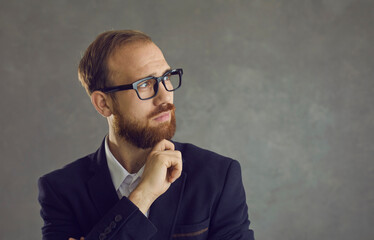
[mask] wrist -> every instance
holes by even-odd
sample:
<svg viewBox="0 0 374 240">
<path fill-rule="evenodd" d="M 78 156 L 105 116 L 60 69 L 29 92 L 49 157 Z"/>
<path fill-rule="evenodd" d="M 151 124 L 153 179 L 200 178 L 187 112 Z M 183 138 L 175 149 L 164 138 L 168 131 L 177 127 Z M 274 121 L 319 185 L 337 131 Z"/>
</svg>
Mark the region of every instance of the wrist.
<svg viewBox="0 0 374 240">
<path fill-rule="evenodd" d="M 147 194 L 146 193 L 146 192 L 141 189 L 136 188 L 129 196 L 128 199 L 135 204 L 144 215 L 146 215 L 147 212 L 150 207 L 154 201 L 155 199 Z"/>
</svg>

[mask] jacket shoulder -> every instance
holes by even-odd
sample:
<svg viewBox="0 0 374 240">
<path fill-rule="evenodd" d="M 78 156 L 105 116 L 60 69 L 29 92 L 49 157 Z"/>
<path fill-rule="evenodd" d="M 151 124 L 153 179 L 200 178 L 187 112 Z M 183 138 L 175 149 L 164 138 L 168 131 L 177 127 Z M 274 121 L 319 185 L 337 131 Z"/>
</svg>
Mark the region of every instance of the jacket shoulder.
<svg viewBox="0 0 374 240">
<path fill-rule="evenodd" d="M 39 181 L 47 181 L 55 185 L 65 185 L 69 183 L 73 183 L 72 184 L 80 182 L 82 179 L 86 179 L 91 176 L 90 169 L 91 165 L 94 160 L 93 157 L 94 153 L 93 153 L 86 156 L 76 160 L 68 164 L 61 168 L 48 173 L 40 177 Z"/>
<path fill-rule="evenodd" d="M 214 159 L 214 161 L 230 161 L 234 160 L 230 158 L 219 154 L 214 152 L 213 151 L 202 148 L 190 143 L 186 143 L 174 142 L 176 149 L 180 151 L 184 154 L 183 157 L 190 158 L 190 157 L 197 158 Z"/>
<path fill-rule="evenodd" d="M 212 172 L 219 172 L 223 174 L 227 171 L 231 164 L 236 164 L 234 165 L 240 164 L 236 160 L 216 153 L 212 151 L 205 149 L 199 147 L 190 143 L 184 143 L 174 142 L 177 150 L 181 151 L 183 160 L 184 169 L 188 172 L 192 171 L 197 172 L 195 171 L 207 172 L 205 171 Z"/>
</svg>

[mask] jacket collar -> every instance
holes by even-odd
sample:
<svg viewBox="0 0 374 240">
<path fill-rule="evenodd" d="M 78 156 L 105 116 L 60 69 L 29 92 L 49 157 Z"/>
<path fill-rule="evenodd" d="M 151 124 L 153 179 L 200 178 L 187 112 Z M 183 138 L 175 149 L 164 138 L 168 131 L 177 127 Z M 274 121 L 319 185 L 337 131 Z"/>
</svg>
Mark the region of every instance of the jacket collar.
<svg viewBox="0 0 374 240">
<path fill-rule="evenodd" d="M 94 203 L 101 217 L 103 217 L 119 200 L 116 191 L 112 182 L 106 158 L 105 153 L 105 138 L 100 147 L 92 156 L 92 161 L 90 169 L 93 173 L 92 178 L 88 182 L 88 186 L 89 192 Z"/>
</svg>

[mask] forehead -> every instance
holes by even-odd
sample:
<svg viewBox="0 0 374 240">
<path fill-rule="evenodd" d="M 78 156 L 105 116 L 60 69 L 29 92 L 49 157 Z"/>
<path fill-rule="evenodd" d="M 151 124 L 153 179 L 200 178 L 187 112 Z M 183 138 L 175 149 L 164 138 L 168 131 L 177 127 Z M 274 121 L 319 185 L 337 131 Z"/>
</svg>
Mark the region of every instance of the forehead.
<svg viewBox="0 0 374 240">
<path fill-rule="evenodd" d="M 136 43 L 131 43 L 121 46 L 114 50 L 114 53 L 109 57 L 108 62 L 108 67 L 111 81 L 117 84 L 127 84 L 132 82 L 138 79 L 152 75 L 161 75 L 169 66 L 166 61 L 160 49 L 152 42 L 134 42 Z"/>
</svg>

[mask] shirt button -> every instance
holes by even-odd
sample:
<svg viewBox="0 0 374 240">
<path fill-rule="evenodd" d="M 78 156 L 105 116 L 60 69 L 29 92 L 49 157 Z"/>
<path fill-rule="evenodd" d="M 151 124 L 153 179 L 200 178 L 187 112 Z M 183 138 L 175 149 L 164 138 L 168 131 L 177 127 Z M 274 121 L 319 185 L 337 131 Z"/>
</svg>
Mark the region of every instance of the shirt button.
<svg viewBox="0 0 374 240">
<path fill-rule="evenodd" d="M 131 175 L 129 175 L 125 178 L 124 182 L 127 186 L 128 185 L 132 182 L 133 178 Z"/>
</svg>

